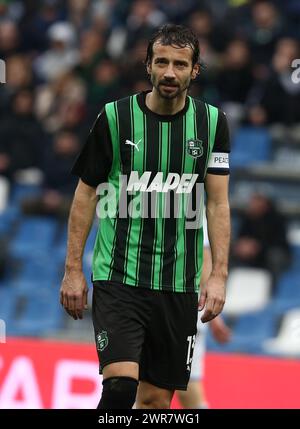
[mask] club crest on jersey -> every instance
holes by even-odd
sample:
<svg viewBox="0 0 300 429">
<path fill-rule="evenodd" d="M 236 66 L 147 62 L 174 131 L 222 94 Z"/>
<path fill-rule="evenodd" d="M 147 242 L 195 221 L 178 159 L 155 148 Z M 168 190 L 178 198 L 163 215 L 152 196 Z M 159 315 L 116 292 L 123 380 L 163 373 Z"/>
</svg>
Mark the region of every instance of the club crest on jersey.
<svg viewBox="0 0 300 429">
<path fill-rule="evenodd" d="M 107 331 L 102 331 L 96 335 L 96 338 L 97 350 L 102 352 L 107 346 L 108 344 L 108 340 Z"/>
<path fill-rule="evenodd" d="M 189 155 L 195 158 L 197 158 L 203 155 L 203 144 L 202 140 L 194 139 L 189 139 L 186 143 L 187 151 Z"/>
</svg>

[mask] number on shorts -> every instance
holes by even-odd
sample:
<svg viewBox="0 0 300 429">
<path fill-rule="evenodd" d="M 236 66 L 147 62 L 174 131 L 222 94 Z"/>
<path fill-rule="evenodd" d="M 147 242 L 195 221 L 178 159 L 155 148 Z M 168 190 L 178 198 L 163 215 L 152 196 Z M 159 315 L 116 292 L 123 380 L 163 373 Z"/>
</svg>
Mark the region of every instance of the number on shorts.
<svg viewBox="0 0 300 429">
<path fill-rule="evenodd" d="M 195 339 L 196 335 L 192 335 L 194 336 L 188 336 L 187 339 L 188 345 L 188 349 L 186 365 L 188 365 L 192 362 L 193 352 L 195 344 Z"/>
</svg>

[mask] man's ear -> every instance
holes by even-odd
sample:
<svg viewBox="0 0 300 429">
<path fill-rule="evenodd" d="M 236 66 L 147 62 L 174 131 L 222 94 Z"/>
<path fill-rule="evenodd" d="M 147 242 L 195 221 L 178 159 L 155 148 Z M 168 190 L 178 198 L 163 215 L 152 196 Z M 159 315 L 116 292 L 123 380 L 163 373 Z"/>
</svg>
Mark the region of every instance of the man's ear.
<svg viewBox="0 0 300 429">
<path fill-rule="evenodd" d="M 152 71 L 151 63 L 148 62 L 147 65 L 146 69 L 147 67 L 147 73 L 150 75 Z"/>
<path fill-rule="evenodd" d="M 200 66 L 199 64 L 195 64 L 192 71 L 192 79 L 194 79 L 199 75 L 200 71 Z"/>
</svg>

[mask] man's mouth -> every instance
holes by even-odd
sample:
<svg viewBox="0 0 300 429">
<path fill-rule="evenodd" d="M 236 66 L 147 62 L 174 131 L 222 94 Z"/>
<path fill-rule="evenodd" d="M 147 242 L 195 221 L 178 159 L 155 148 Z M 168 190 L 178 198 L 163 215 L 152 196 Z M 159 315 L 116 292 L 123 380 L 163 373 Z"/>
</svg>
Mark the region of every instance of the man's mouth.
<svg viewBox="0 0 300 429">
<path fill-rule="evenodd" d="M 162 86 L 166 88 L 172 88 L 170 89 L 176 88 L 179 86 L 170 83 L 166 83 L 166 82 L 164 83 L 160 83 L 160 86 Z"/>
</svg>

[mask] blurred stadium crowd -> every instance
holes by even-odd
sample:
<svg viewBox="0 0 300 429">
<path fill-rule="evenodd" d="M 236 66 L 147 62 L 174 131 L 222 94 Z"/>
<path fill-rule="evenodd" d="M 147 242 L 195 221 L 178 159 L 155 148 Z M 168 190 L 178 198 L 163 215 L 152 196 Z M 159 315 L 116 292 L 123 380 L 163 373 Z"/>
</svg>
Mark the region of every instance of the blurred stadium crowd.
<svg viewBox="0 0 300 429">
<path fill-rule="evenodd" d="M 300 194 L 300 86 L 297 71 L 291 64 L 300 57 L 300 3 L 296 0 L 275 1 L 225 0 L 30 0 L 19 1 L 0 0 L 0 58 L 6 62 L 6 83 L 0 85 L 0 318 L 6 321 L 9 335 L 65 336 L 74 334 L 78 340 L 78 328 L 66 319 L 57 303 L 66 243 L 66 219 L 77 178 L 70 176 L 70 169 L 98 113 L 106 102 L 149 88 L 144 62 L 148 40 L 155 29 L 165 22 L 187 24 L 198 35 L 201 49 L 202 72 L 189 91 L 192 95 L 220 107 L 227 113 L 232 136 L 231 175 L 231 199 L 233 219 L 232 277 L 229 283 L 228 317 L 234 328 L 233 341 L 222 350 L 264 353 L 285 352 L 287 338 L 280 339 L 281 346 L 264 345 L 273 337 L 283 335 L 295 320 L 300 320 Z M 85 269 L 88 279 L 93 232 L 87 246 Z M 293 350 L 286 354 L 300 353 L 300 338 L 294 338 Z M 218 349 L 211 339 L 209 347 Z"/>
</svg>

